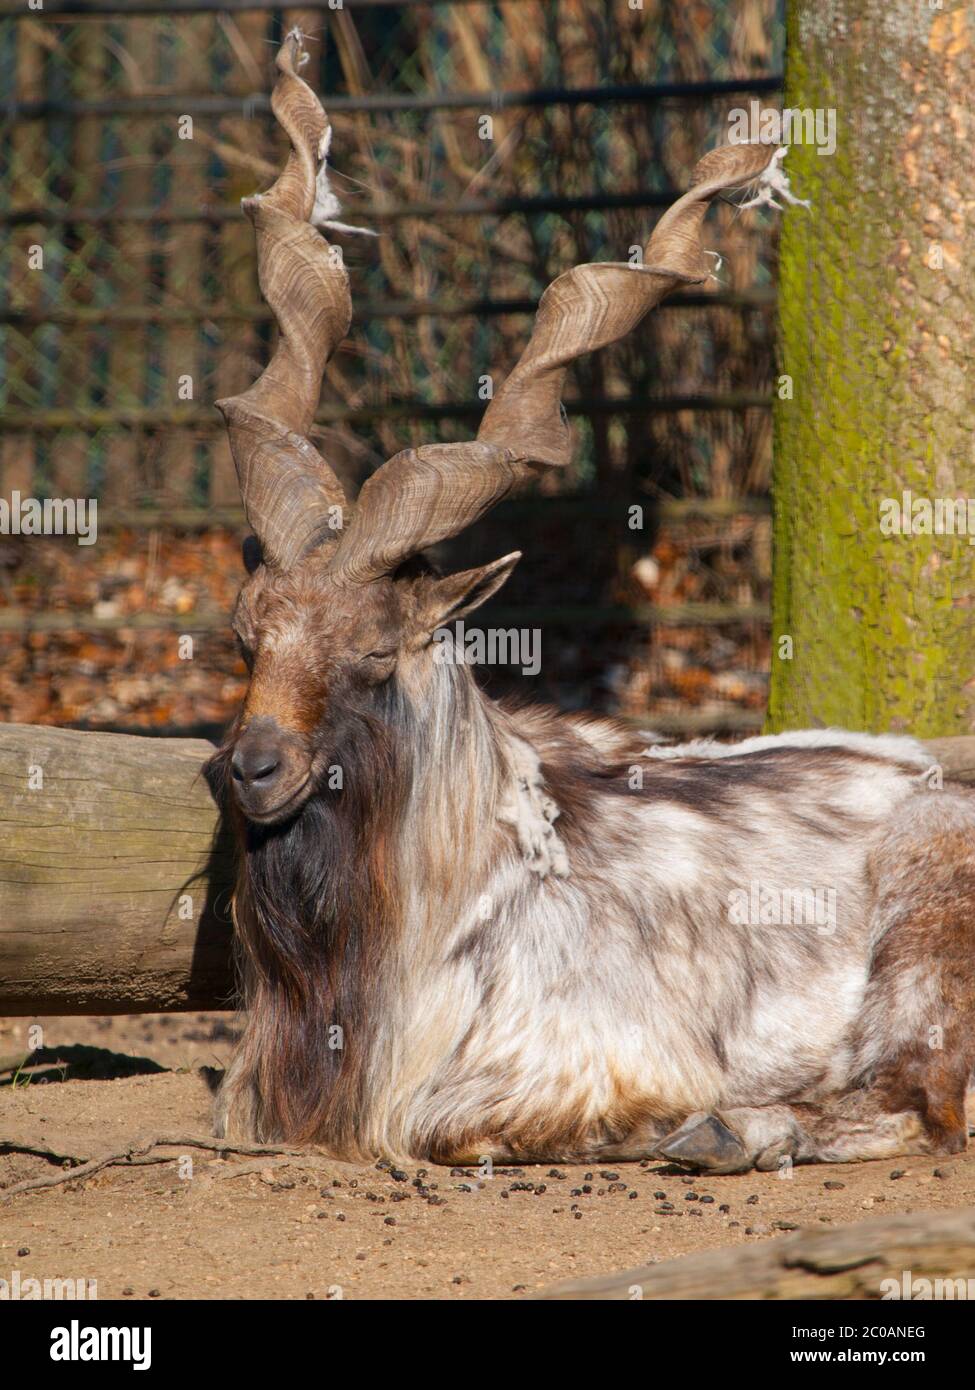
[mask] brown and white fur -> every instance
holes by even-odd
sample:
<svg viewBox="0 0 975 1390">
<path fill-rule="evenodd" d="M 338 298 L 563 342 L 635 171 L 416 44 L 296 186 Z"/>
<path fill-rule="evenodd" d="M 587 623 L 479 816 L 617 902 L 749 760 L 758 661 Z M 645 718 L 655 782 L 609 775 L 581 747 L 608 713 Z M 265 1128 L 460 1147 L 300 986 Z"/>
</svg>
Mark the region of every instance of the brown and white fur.
<svg viewBox="0 0 975 1390">
<path fill-rule="evenodd" d="M 231 792 L 243 842 L 236 910 L 248 1022 L 218 1101 L 220 1132 L 320 1143 L 342 1157 L 407 1156 L 456 1161 L 481 1155 L 530 1161 L 640 1157 L 655 1153 L 725 1171 L 797 1161 L 842 1161 L 965 1148 L 965 1091 L 975 1054 L 975 799 L 935 785 L 929 756 L 915 740 L 831 731 L 656 749 L 614 721 L 495 704 L 480 691 L 467 666 L 439 663 L 430 634 L 497 588 L 517 556 L 475 574 L 440 580 L 418 567 L 349 596 L 331 587 L 326 563 L 316 555 L 282 577 L 260 571 L 243 591 L 236 625 L 254 668 L 248 703 L 217 764 Z M 774 892 L 835 890 L 835 924 L 743 925 L 732 920 L 728 902 L 755 882 Z M 281 753 L 275 800 L 234 778 L 233 757 L 255 740 Z"/>
</svg>

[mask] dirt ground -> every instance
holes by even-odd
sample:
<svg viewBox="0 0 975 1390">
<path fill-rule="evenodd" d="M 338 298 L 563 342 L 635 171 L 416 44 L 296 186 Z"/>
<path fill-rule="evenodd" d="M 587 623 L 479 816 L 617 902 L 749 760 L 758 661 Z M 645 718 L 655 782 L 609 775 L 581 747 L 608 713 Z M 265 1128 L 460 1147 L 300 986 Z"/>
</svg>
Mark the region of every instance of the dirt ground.
<svg viewBox="0 0 975 1390">
<path fill-rule="evenodd" d="M 298 1158 L 219 1157 L 183 1143 L 164 1150 L 166 1162 L 110 1168 L 83 1180 L 0 1198 L 0 1277 L 96 1279 L 99 1298 L 243 1298 L 503 1299 L 528 1297 L 556 1282 L 665 1260 L 699 1250 L 771 1240 L 797 1227 L 975 1204 L 975 1145 L 962 1157 L 797 1168 L 788 1179 L 772 1173 L 699 1180 L 653 1161 L 592 1169 L 568 1165 L 498 1170 L 486 1181 L 475 1171 L 414 1164 L 404 1171 L 344 1164 L 312 1154 Z M 27 1027 L 40 1022 L 45 1036 L 30 1068 L 0 1074 L 0 1188 L 66 1171 L 50 1156 L 4 1152 L 4 1144 L 28 1143 L 85 1161 L 160 1136 L 209 1138 L 210 1087 L 234 1040 L 229 1015 L 200 1015 L 0 1020 L 0 1066 L 27 1048 Z"/>
</svg>

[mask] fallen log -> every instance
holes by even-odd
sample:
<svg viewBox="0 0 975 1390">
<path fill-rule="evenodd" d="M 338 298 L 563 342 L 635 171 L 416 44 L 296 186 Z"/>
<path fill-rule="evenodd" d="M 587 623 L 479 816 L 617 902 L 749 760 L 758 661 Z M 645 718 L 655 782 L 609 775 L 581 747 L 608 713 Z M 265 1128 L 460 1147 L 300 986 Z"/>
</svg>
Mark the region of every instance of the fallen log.
<svg viewBox="0 0 975 1390">
<path fill-rule="evenodd" d="M 99 1014 L 231 1008 L 233 1004 L 229 909 L 234 850 L 200 768 L 214 749 L 207 741 L 104 734 L 21 725 L 0 726 L 0 1015 Z M 929 745 L 946 778 L 975 782 L 975 737 L 932 740 Z"/>
<path fill-rule="evenodd" d="M 214 747 L 204 740 L 152 738 L 4 724 L 0 734 L 0 1015 L 91 1014 L 224 1008 L 232 1007 L 230 895 L 233 851 L 201 769 Z"/>
<path fill-rule="evenodd" d="M 654 1300 L 855 1299 L 908 1298 L 969 1299 L 975 1289 L 975 1207 L 932 1213 L 902 1214 L 841 1227 L 805 1229 L 781 1238 L 696 1254 L 611 1275 L 562 1283 L 540 1293 L 540 1300 Z"/>
</svg>

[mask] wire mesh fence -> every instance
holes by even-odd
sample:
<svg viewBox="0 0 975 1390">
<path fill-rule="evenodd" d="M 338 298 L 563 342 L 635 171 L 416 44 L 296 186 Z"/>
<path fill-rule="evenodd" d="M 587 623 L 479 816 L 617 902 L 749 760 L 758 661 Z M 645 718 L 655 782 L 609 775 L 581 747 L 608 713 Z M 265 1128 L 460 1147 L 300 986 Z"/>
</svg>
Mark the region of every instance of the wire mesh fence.
<svg viewBox="0 0 975 1390">
<path fill-rule="evenodd" d="M 500 3 L 307 5 L 106 4 L 99 0 L 46 1 L 43 10 L 0 19 L 0 76 L 3 80 L 0 275 L 6 290 L 0 321 L 0 495 L 97 497 L 102 524 L 178 546 L 175 529 L 238 521 L 237 481 L 213 400 L 246 388 L 266 361 L 274 325 L 258 293 L 251 228 L 239 212 L 240 198 L 269 183 L 284 148 L 268 105 L 274 44 L 295 23 L 311 38 L 308 79 L 323 96 L 334 127 L 332 164 L 344 222 L 379 234 L 337 234 L 353 279 L 354 329 L 329 366 L 316 426 L 319 445 L 353 489 L 383 459 L 407 444 L 471 436 L 489 388 L 514 362 L 545 284 L 576 261 L 631 258 L 702 152 L 726 138 L 728 109 L 775 90 L 782 64 L 779 0 L 740 0 L 723 6 L 670 0 L 504 0 Z M 565 396 L 580 439 L 573 475 L 560 484 L 587 516 L 593 497 L 620 499 L 612 520 L 601 523 L 598 561 L 562 552 L 594 550 L 591 526 L 569 546 L 552 541 L 550 592 L 564 593 L 566 563 L 595 604 L 640 598 L 618 584 L 626 502 L 691 497 L 720 504 L 766 494 L 769 468 L 774 244 L 767 214 L 720 206 L 710 239 L 722 267 L 704 289 L 671 299 L 626 341 L 573 368 Z M 96 560 L 54 559 L 29 585 L 7 579 L 7 626 L 51 608 L 87 562 L 89 629 L 103 581 Z M 692 548 L 690 600 L 762 605 L 762 582 L 740 576 L 726 550 Z M 761 518 L 745 510 L 748 559 Z M 148 565 L 148 540 L 126 543 Z"/>
</svg>

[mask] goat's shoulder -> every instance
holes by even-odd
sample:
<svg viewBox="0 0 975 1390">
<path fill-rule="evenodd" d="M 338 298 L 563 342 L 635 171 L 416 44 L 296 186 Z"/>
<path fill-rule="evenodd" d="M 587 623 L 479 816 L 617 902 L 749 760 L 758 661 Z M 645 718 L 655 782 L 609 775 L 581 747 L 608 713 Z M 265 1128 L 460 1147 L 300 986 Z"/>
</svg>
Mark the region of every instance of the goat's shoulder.
<svg viewBox="0 0 975 1390">
<path fill-rule="evenodd" d="M 736 743 L 723 743 L 706 737 L 681 744 L 671 744 L 653 741 L 655 736 L 648 734 L 642 756 L 659 759 L 701 760 L 708 761 L 718 758 L 738 758 L 761 754 L 782 754 L 790 757 L 795 751 L 809 754 L 811 763 L 826 764 L 839 756 L 875 762 L 896 764 L 923 772 L 931 768 L 935 760 L 922 743 L 912 737 L 896 735 L 874 735 L 834 728 L 793 731 L 780 734 L 755 736 Z"/>
<path fill-rule="evenodd" d="M 542 763 L 580 760 L 586 763 L 616 763 L 639 756 L 646 742 L 647 734 L 621 720 L 586 712 L 563 712 L 549 705 L 525 705 L 503 701 L 494 707 L 504 725 L 511 734 L 531 745 Z"/>
<path fill-rule="evenodd" d="M 890 734 L 874 735 L 832 728 L 755 736 L 731 744 L 706 737 L 682 743 L 665 742 L 664 736 L 617 719 L 586 713 L 563 713 L 549 706 L 501 706 L 496 707 L 509 732 L 531 746 L 542 764 L 579 762 L 584 765 L 622 768 L 636 760 L 679 765 L 686 772 L 718 763 L 730 767 L 729 760 L 743 771 L 743 779 L 748 781 L 748 769 L 758 765 L 825 774 L 832 770 L 849 774 L 902 773 L 913 777 L 930 771 L 936 760 L 921 742 L 911 737 Z"/>
<path fill-rule="evenodd" d="M 642 802 L 647 808 L 675 803 L 708 816 L 740 816 L 747 806 L 757 816 L 801 803 L 857 823 L 883 819 L 900 800 L 924 789 L 934 760 L 922 744 L 912 738 L 889 735 L 873 736 L 840 730 L 815 730 L 751 738 L 727 744 L 705 739 L 674 745 L 653 742 L 655 736 L 614 720 L 533 708 L 515 711 L 513 727 L 535 761 L 536 775 L 563 815 L 581 818 L 593 794 Z"/>
</svg>

